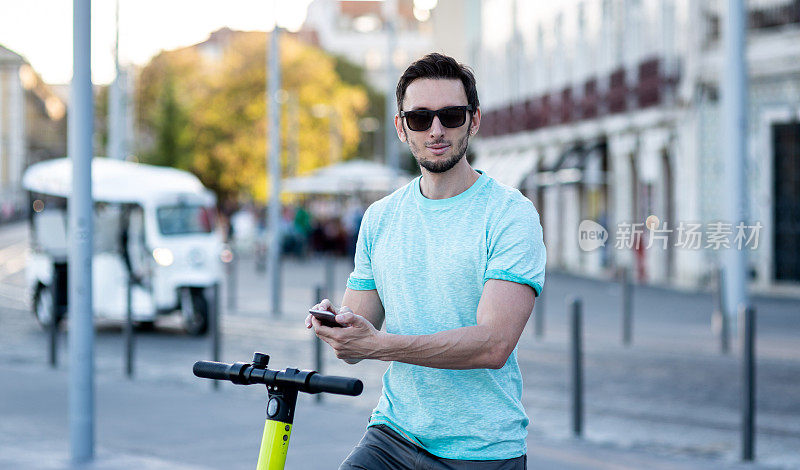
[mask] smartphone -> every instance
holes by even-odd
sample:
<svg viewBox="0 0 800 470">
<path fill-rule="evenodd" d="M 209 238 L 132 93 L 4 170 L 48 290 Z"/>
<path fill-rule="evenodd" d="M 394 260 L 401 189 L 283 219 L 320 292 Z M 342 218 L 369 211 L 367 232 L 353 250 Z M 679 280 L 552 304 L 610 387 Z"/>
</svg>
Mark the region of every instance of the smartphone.
<svg viewBox="0 0 800 470">
<path fill-rule="evenodd" d="M 310 309 L 309 312 L 311 314 L 321 322 L 323 326 L 334 327 L 344 327 L 335 321 L 335 314 L 329 311 L 325 310 L 320 310 Z"/>
</svg>

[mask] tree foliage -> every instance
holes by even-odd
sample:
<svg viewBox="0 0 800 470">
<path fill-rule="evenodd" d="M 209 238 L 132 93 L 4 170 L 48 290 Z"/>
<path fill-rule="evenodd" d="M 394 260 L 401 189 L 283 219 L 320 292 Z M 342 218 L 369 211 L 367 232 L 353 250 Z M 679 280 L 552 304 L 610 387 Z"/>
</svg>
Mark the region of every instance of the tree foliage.
<svg viewBox="0 0 800 470">
<path fill-rule="evenodd" d="M 246 197 L 264 202 L 268 193 L 266 167 L 267 137 L 266 60 L 267 34 L 254 32 L 236 32 L 219 42 L 209 43 L 159 54 L 141 71 L 136 99 L 141 133 L 139 152 L 143 161 L 185 169 L 196 173 L 206 186 L 215 191 L 221 203 Z M 291 36 L 284 35 L 281 39 L 282 88 L 290 98 L 282 103 L 281 140 L 283 169 L 289 166 L 291 142 L 296 142 L 297 160 L 292 166 L 300 175 L 330 163 L 334 154 L 346 159 L 355 155 L 359 144 L 358 118 L 368 110 L 369 99 L 365 86 L 346 82 L 336 71 L 336 59 L 317 48 L 304 43 Z M 341 151 L 332 151 L 334 146 L 341 145 Z"/>
<path fill-rule="evenodd" d="M 366 93 L 368 98 L 368 105 L 363 116 L 371 117 L 378 124 L 377 129 L 362 136 L 359 146 L 358 154 L 363 155 L 380 154 L 384 153 L 383 147 L 385 143 L 383 142 L 384 136 L 383 130 L 386 123 L 385 108 L 385 97 L 384 93 L 369 85 L 365 75 L 365 70 L 361 67 L 353 63 L 343 56 L 337 55 L 335 58 L 335 69 L 338 75 L 347 83 L 362 87 Z M 394 123 L 388 123 L 393 127 Z"/>
</svg>

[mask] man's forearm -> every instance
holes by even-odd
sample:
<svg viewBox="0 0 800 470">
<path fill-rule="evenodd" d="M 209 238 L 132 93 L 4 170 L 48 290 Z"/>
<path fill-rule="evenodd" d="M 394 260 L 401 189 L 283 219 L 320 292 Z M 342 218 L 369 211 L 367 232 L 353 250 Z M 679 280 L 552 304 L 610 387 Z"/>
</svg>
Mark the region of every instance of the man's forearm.
<svg viewBox="0 0 800 470">
<path fill-rule="evenodd" d="M 464 369 L 499 368 L 503 366 L 508 356 L 508 348 L 493 336 L 489 327 L 477 325 L 449 330 L 427 335 L 402 335 L 383 333 L 380 339 L 380 346 L 372 358 L 387 361 L 395 361 L 442 369 Z"/>
</svg>

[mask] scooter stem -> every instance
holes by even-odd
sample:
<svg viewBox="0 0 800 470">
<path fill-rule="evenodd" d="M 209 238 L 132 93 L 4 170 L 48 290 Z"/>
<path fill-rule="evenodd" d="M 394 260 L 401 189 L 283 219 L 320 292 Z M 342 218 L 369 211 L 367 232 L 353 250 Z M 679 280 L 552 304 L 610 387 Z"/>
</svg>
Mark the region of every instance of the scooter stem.
<svg viewBox="0 0 800 470">
<path fill-rule="evenodd" d="M 291 432 L 298 392 L 297 388 L 278 388 L 270 387 L 267 414 L 257 466 L 257 470 L 284 470 Z"/>
</svg>

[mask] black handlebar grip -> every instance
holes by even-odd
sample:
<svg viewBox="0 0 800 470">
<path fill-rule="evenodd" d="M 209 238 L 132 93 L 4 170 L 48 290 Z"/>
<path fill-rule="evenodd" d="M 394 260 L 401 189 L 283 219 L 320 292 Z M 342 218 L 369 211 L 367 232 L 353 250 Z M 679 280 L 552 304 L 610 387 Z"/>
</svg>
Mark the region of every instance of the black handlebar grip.
<svg viewBox="0 0 800 470">
<path fill-rule="evenodd" d="M 309 391 L 313 393 L 324 392 L 344 395 L 357 396 L 361 394 L 363 390 L 363 384 L 360 380 L 347 377 L 333 376 L 324 376 L 317 374 L 312 374 L 308 381 Z"/>
<path fill-rule="evenodd" d="M 193 372 L 195 376 L 203 378 L 219 380 L 230 380 L 231 377 L 229 372 L 232 365 L 218 362 L 206 361 L 196 361 L 193 367 Z"/>
</svg>

